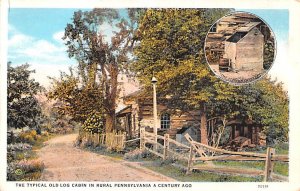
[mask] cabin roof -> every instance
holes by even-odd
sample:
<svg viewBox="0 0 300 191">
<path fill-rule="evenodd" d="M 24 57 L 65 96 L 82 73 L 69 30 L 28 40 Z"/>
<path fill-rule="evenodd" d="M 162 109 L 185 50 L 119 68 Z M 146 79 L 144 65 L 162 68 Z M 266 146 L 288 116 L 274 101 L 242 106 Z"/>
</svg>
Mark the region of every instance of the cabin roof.
<svg viewBox="0 0 300 191">
<path fill-rule="evenodd" d="M 130 105 L 128 106 L 127 106 L 123 108 L 119 111 L 116 113 L 117 118 L 118 117 L 122 117 L 126 115 L 127 114 L 132 112 L 132 106 Z"/>
<path fill-rule="evenodd" d="M 250 22 L 242 26 L 237 29 L 237 32 L 249 32 L 250 31 L 255 27 L 261 23 L 262 22 Z"/>
<path fill-rule="evenodd" d="M 229 37 L 226 41 L 237 43 L 239 41 L 249 32 L 254 28 L 262 22 L 250 22 L 238 28 L 234 34 Z"/>
</svg>

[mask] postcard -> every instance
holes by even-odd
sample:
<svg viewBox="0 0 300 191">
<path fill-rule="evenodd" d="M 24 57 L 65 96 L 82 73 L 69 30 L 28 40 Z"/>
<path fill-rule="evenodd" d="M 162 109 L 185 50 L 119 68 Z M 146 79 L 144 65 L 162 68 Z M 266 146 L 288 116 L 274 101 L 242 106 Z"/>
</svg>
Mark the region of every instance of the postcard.
<svg viewBox="0 0 300 191">
<path fill-rule="evenodd" d="M 298 80 L 299 62 L 297 58 L 299 26 L 297 22 L 299 1 L 247 1 L 243 2 L 227 1 L 198 2 L 194 1 L 137 2 L 97 1 L 86 2 L 65 0 L 56 5 L 49 1 L 12 1 L 1 1 L 1 88 L 1 146 L 2 152 L 0 190 L 206 190 L 299 190 L 300 168 L 298 164 L 300 157 L 298 146 L 299 120 L 296 116 L 299 111 L 299 95 Z"/>
</svg>

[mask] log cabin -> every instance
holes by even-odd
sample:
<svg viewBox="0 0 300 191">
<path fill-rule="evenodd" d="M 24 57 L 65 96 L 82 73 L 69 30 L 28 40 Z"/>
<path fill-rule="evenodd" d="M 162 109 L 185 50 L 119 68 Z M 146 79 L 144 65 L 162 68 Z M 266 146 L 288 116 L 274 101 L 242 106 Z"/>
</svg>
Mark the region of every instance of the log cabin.
<svg viewBox="0 0 300 191">
<path fill-rule="evenodd" d="M 145 127 L 148 131 L 152 131 L 154 126 L 153 111 L 153 102 L 152 97 L 141 96 L 141 92 L 138 91 L 123 97 L 123 102 L 125 106 L 123 109 L 119 110 L 116 114 L 118 121 L 118 125 L 120 129 L 124 129 L 128 134 L 129 137 L 133 137 L 138 135 L 140 127 Z M 200 113 L 196 111 L 188 112 L 182 112 L 179 110 L 171 110 L 166 107 L 163 103 L 166 98 L 157 98 L 157 106 L 158 114 L 157 118 L 158 124 L 157 123 L 158 130 L 158 134 L 164 135 L 162 134 L 168 133 L 171 138 L 175 139 L 177 132 L 184 127 L 191 126 L 200 127 Z"/>
<path fill-rule="evenodd" d="M 235 13 L 226 16 L 222 18 L 213 25 L 207 35 L 205 42 L 205 47 L 206 57 L 210 65 L 211 64 L 218 64 L 220 59 L 226 58 L 231 60 L 232 70 L 250 70 L 254 68 L 258 70 L 262 70 L 263 64 L 264 44 L 268 41 L 272 41 L 274 45 L 274 35 L 268 26 L 259 18 L 254 15 L 246 13 L 240 12 L 242 13 Z M 247 64 L 246 60 L 251 60 Z"/>
<path fill-rule="evenodd" d="M 135 92 L 123 97 L 123 102 L 125 106 L 116 113 L 118 121 L 118 128 L 126 131 L 129 138 L 138 137 L 139 133 L 140 127 L 145 127 L 147 131 L 152 132 L 154 124 L 153 115 L 153 101 L 151 96 L 142 96 L 141 91 L 137 91 Z M 180 134 L 186 133 L 186 130 L 193 130 L 196 135 L 192 135 L 194 140 L 200 141 L 200 111 L 181 112 L 180 110 L 169 110 L 164 103 L 164 100 L 169 98 L 160 98 L 157 100 L 158 104 L 158 114 L 157 118 L 158 124 L 158 134 L 162 135 L 166 133 L 170 134 L 170 138 L 179 140 Z M 262 127 L 254 122 L 249 120 L 235 120 L 237 119 L 228 121 L 226 127 L 230 132 L 229 142 L 239 137 L 244 137 L 250 140 L 251 144 L 258 145 L 264 145 L 265 143 L 263 138 L 261 135 Z M 209 138 L 212 133 L 214 124 L 209 120 L 207 125 Z M 187 142 L 181 139 L 183 144 Z"/>
<path fill-rule="evenodd" d="M 229 59 L 232 70 L 237 71 L 242 71 L 251 70 L 261 72 L 263 69 L 263 62 L 264 40 L 264 36 L 257 27 L 261 22 L 251 22 L 237 29 L 235 33 L 225 40 L 225 45 L 223 58 Z"/>
</svg>

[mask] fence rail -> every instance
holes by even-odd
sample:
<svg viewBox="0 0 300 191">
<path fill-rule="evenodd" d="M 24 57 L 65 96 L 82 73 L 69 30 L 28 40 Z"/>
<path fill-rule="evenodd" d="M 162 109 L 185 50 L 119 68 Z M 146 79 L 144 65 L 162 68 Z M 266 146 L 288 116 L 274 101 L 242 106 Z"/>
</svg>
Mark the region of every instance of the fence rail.
<svg viewBox="0 0 300 191">
<path fill-rule="evenodd" d="M 157 135 L 156 135 L 152 133 L 146 132 L 144 128 L 141 128 L 140 133 L 140 149 L 144 149 L 164 159 L 165 160 L 168 158 L 176 158 L 182 160 L 188 161 L 188 155 L 190 148 L 190 147 L 174 140 L 170 138 L 168 134 L 163 135 L 165 136 Z M 155 138 L 155 137 L 157 137 L 157 143 Z M 161 145 L 160 142 L 164 142 Z"/>
<path fill-rule="evenodd" d="M 273 167 L 275 161 L 285 162 L 289 161 L 288 155 L 275 155 L 275 149 L 269 147 L 266 154 L 262 153 L 248 152 L 238 152 L 230 151 L 209 146 L 195 141 L 191 138 L 189 134 L 186 134 L 185 137 L 189 142 L 190 146 L 185 145 L 170 138 L 168 134 L 163 135 L 165 136 L 158 135 L 148 132 L 146 132 L 144 128 L 140 128 L 140 149 L 144 149 L 165 160 L 169 158 L 176 158 L 182 160 L 187 161 L 187 175 L 194 169 L 217 172 L 223 173 L 236 174 L 256 175 L 260 175 L 264 176 L 264 181 L 269 181 L 273 179 L 284 181 L 288 181 L 288 177 L 283 176 L 279 175 L 273 173 Z M 200 161 L 202 162 L 215 161 L 265 161 L 265 169 L 263 170 L 254 169 L 232 168 L 219 166 L 209 165 L 195 165 L 195 163 Z M 156 143 L 156 137 L 158 141 Z"/>
<path fill-rule="evenodd" d="M 198 169 L 203 170 L 235 173 L 242 174 L 249 174 L 264 175 L 264 181 L 269 181 L 273 178 L 283 181 L 287 181 L 287 177 L 277 175 L 273 173 L 274 161 L 287 162 L 289 161 L 288 155 L 275 155 L 275 148 L 267 148 L 267 154 L 248 152 L 239 152 L 229 151 L 222 149 L 215 148 L 204 144 L 199 143 L 193 140 L 189 134 L 186 134 L 185 137 L 187 139 L 191 146 L 188 164 L 187 173 L 189 173 L 194 169 Z M 203 161 L 201 162 L 210 161 L 265 161 L 265 170 L 248 169 L 226 168 L 219 167 L 205 166 L 205 167 L 193 164 L 198 161 Z"/>
</svg>

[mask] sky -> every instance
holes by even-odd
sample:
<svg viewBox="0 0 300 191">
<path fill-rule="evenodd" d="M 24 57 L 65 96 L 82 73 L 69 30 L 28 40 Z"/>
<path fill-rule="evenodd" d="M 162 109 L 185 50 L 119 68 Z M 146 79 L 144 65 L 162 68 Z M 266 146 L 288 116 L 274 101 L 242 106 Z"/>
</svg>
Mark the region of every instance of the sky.
<svg viewBox="0 0 300 191">
<path fill-rule="evenodd" d="M 74 12 L 79 9 L 69 9 L 63 8 L 59 9 L 51 8 L 53 9 L 42 8 L 38 9 L 18 8 L 13 8 L 9 10 L 8 17 L 8 61 L 11 61 L 13 65 L 20 65 L 26 63 L 30 64 L 32 69 L 37 70 L 33 77 L 43 85 L 46 87 L 50 85 L 47 76 L 56 77 L 59 75 L 59 71 L 67 71 L 69 66 L 75 66 L 77 61 L 69 58 L 66 52 L 66 47 L 61 39 L 64 33 L 64 29 L 68 23 L 70 23 Z M 237 11 L 246 11 L 255 14 L 260 17 L 269 24 L 275 34 L 277 41 L 277 55 L 275 63 L 270 71 L 271 75 L 286 83 L 287 83 L 287 77 L 286 72 L 282 70 L 283 66 L 287 56 L 288 36 L 289 27 L 288 23 L 289 19 L 289 15 L 288 10 L 279 10 L 281 9 L 271 10 L 260 9 L 252 10 L 241 9 Z M 102 26 L 108 28 L 110 26 Z"/>
</svg>

